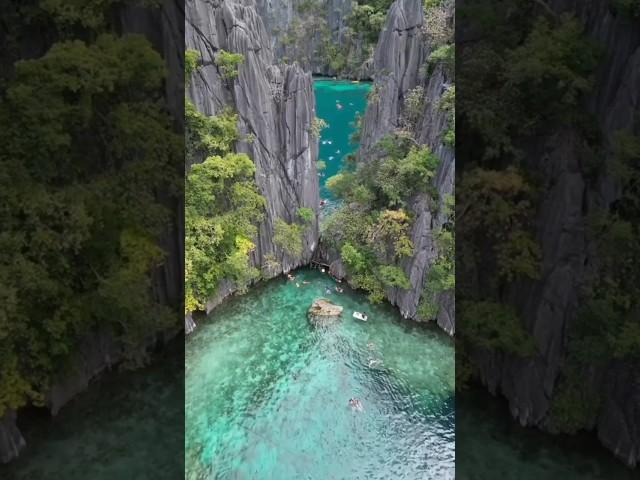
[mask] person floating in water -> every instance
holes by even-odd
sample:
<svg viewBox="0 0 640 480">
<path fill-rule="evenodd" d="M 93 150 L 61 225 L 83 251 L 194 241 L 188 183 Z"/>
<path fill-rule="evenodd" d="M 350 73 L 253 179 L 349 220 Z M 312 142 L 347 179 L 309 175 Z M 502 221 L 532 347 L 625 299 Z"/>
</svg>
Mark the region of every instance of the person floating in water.
<svg viewBox="0 0 640 480">
<path fill-rule="evenodd" d="M 333 293 L 332 292 L 331 289 L 327 288 L 325 290 L 325 294 L 329 295 Z"/>
<path fill-rule="evenodd" d="M 335 291 L 339 293 L 343 293 L 344 290 L 342 290 L 344 289 L 337 286 L 335 287 Z"/>
<path fill-rule="evenodd" d="M 361 402 L 359 399 L 355 398 L 351 398 L 350 400 L 349 398 L 349 404 L 352 408 L 353 409 L 359 411 L 363 411 L 363 407 Z"/>
<path fill-rule="evenodd" d="M 287 273 L 287 276 L 288 280 L 292 281 L 295 279 L 295 275 L 294 277 L 291 273 Z"/>
</svg>

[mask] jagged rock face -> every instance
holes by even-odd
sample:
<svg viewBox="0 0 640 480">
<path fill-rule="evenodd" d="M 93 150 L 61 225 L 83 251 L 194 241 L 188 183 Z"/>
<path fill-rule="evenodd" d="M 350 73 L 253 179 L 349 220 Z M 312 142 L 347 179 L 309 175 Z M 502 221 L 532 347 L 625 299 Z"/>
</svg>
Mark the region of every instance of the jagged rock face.
<svg viewBox="0 0 640 480">
<path fill-rule="evenodd" d="M 114 340 L 115 336 L 111 332 L 97 331 L 88 334 L 79 341 L 68 367 L 57 374 L 58 379 L 46 395 L 46 403 L 52 415 L 56 415 L 63 406 L 79 393 L 87 388 L 91 380 L 107 368 L 121 360 L 124 352 L 124 346 Z M 170 72 L 181 71 L 183 60 L 182 41 L 184 30 L 182 3 L 177 0 L 164 0 L 161 9 L 157 10 L 134 5 L 123 5 L 114 13 L 114 22 L 123 34 L 133 33 L 145 36 L 162 56 Z M 184 276 L 184 235 L 183 200 L 165 192 L 158 192 L 159 198 L 170 210 L 178 212 L 158 243 L 167 253 L 166 262 L 153 270 L 151 283 L 154 299 L 163 304 L 175 306 L 183 302 L 184 292 L 182 280 Z M 9 410 L 0 420 L 0 463 L 7 463 L 17 458 L 21 450 L 27 446 L 26 442 L 16 424 L 18 413 Z M 165 99 L 177 129 L 182 127 L 184 119 L 183 75 L 167 75 L 165 87 Z M 163 332 L 161 336 L 167 341 L 180 333 L 179 324 L 174 330 Z M 34 35 L 33 42 L 39 44 L 48 35 Z M 155 342 L 156 338 L 149 338 L 147 347 Z M 40 50 L 30 47 L 34 52 Z"/>
<path fill-rule="evenodd" d="M 301 64 L 304 69 L 318 75 L 333 76 L 337 74 L 328 64 L 326 59 L 321 58 L 317 53 L 321 47 L 322 41 L 321 35 L 317 32 L 306 36 L 302 45 L 295 45 L 295 49 L 288 46 L 283 41 L 283 34 L 290 28 L 294 21 L 301 18 L 298 7 L 303 1 L 295 0 L 256 0 L 256 4 L 270 37 L 270 45 L 277 59 L 287 57 Z M 319 10 L 324 14 L 331 40 L 334 44 L 342 46 L 346 43 L 345 36 L 347 27 L 346 20 L 352 10 L 352 0 L 316 0 L 319 4 Z M 372 77 L 373 73 L 371 62 L 366 62 L 355 71 L 342 72 L 348 77 L 364 79 Z M 363 47 L 363 41 L 356 38 L 353 51 L 360 52 Z"/>
<path fill-rule="evenodd" d="M 21 433 L 15 424 L 16 420 L 16 415 L 14 411 L 8 411 L 4 416 L 0 418 L 0 463 L 7 463 L 17 457 L 22 449 L 27 445 Z"/>
<path fill-rule="evenodd" d="M 536 224 L 541 226 L 536 233 L 543 252 L 542 273 L 538 281 L 514 285 L 509 295 L 522 314 L 526 328 L 534 336 L 539 354 L 525 361 L 501 354 L 483 351 L 474 353 L 473 362 L 479 369 L 481 381 L 493 392 L 500 392 L 508 399 L 511 412 L 523 425 L 536 425 L 544 429 L 550 428 L 548 417 L 566 352 L 567 340 L 581 302 L 582 280 L 597 272 L 593 268 L 598 263 L 597 252 L 589 238 L 588 216 L 597 208 L 610 205 L 617 197 L 619 190 L 614 180 L 604 174 L 595 180 L 588 179 L 581 152 L 582 136 L 576 129 L 567 129 L 541 142 L 543 147 L 531 146 L 527 160 L 544 181 L 545 200 L 539 208 Z M 638 24 L 613 15 L 608 1 L 585 2 L 554 0 L 547 2 L 555 12 L 572 11 L 585 22 L 587 35 L 604 48 L 604 58 L 597 75 L 596 90 L 589 95 L 586 108 L 599 122 L 606 143 L 610 144 L 616 130 L 631 127 L 640 112 L 640 31 Z M 604 401 L 592 423 L 602 443 L 631 467 L 640 463 L 640 372 L 630 364 L 618 363 L 602 367 L 594 367 L 585 380 L 601 393 Z M 604 162 L 612 162 L 612 151 L 605 154 Z"/>
<path fill-rule="evenodd" d="M 282 219 L 288 223 L 296 222 L 298 209 L 304 207 L 312 209 L 317 215 L 319 207 L 319 188 L 316 164 L 318 153 L 318 141 L 310 132 L 315 115 L 315 100 L 311 75 L 302 71 L 298 64 L 277 66 L 273 64 L 273 56 L 265 27 L 252 1 L 206 0 L 188 0 L 186 4 L 186 48 L 199 51 L 203 65 L 195 75 L 189 89 L 189 95 L 199 111 L 212 116 L 230 107 L 239 114 L 240 138 L 253 137 L 253 141 L 238 141 L 236 151 L 249 154 L 256 166 L 256 183 L 267 204 L 264 221 L 260 223 L 256 246 L 251 258 L 253 265 L 259 267 L 268 279 L 308 263 L 318 243 L 319 230 L 317 221 L 304 233 L 302 257 L 293 259 L 274 244 L 274 226 L 277 219 Z M 222 77 L 215 63 L 215 55 L 220 49 L 242 54 L 244 59 L 236 79 L 230 80 Z M 274 259 L 280 264 L 279 268 L 266 268 L 266 264 L 272 265 Z M 219 298 L 214 302 L 209 302 L 208 309 L 212 308 L 223 299 Z M 228 295 L 234 288 L 225 288 Z"/>
<path fill-rule="evenodd" d="M 440 65 L 424 78 L 420 76 L 420 68 L 425 62 L 431 50 L 430 46 L 422 31 L 424 19 L 422 2 L 418 0 L 397 0 L 391 7 L 375 53 L 375 69 L 376 75 L 374 88 L 377 93 L 377 100 L 370 101 L 363 122 L 360 160 L 364 161 L 376 155 L 376 144 L 385 136 L 400 127 L 404 106 L 404 100 L 408 92 L 418 86 L 422 86 L 425 93 L 424 111 L 416 128 L 418 142 L 428 145 L 441 161 L 434 183 L 439 194 L 441 205 L 446 196 L 452 194 L 455 174 L 455 152 L 441 143 L 448 121 L 446 114 L 437 106 L 450 81 L 448 72 Z M 443 208 L 438 208 L 438 213 L 434 215 L 429 206 L 427 195 L 423 194 L 415 197 L 408 207 L 415 216 L 411 237 L 414 247 L 414 255 L 402 261 L 401 265 L 413 287 L 409 290 L 394 288 L 386 290 L 388 300 L 398 307 L 404 317 L 415 318 L 429 266 L 435 259 L 437 252 L 433 234 L 446 220 Z M 437 300 L 441 307 L 437 320 L 440 327 L 450 334 L 455 333 L 455 317 L 453 294 L 444 294 Z"/>
</svg>

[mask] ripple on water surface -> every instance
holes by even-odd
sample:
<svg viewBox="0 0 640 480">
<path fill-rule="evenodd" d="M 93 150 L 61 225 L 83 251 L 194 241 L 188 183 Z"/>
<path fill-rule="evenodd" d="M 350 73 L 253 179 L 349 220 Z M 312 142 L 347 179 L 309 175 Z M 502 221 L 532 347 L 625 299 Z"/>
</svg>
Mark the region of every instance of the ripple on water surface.
<svg viewBox="0 0 640 480">
<path fill-rule="evenodd" d="M 439 332 L 402 322 L 395 310 L 387 306 L 371 306 L 365 296 L 345 288 L 344 294 L 325 295 L 325 287 L 335 285 L 329 277 L 315 271 L 298 272 L 295 282 L 277 278 L 218 308 L 187 342 L 186 365 L 186 459 L 187 479 L 315 479 L 413 479 L 452 478 L 454 466 L 454 353 L 451 341 Z M 307 322 L 306 311 L 314 299 L 324 296 L 345 307 L 341 323 L 327 329 L 314 329 Z M 364 412 L 354 412 L 347 404 L 351 396 L 362 400 Z M 358 322 L 350 315 L 357 310 L 369 313 L 369 322 Z"/>
</svg>

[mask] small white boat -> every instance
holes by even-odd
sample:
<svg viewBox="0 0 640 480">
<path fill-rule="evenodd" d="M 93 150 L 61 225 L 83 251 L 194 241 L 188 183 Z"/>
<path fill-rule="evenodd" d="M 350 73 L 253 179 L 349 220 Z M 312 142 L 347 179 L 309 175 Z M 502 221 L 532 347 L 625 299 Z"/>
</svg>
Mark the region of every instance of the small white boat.
<svg viewBox="0 0 640 480">
<path fill-rule="evenodd" d="M 362 321 L 367 321 L 368 319 L 367 315 L 363 314 L 365 313 L 357 312 L 357 311 L 353 313 L 353 317 Z"/>
</svg>

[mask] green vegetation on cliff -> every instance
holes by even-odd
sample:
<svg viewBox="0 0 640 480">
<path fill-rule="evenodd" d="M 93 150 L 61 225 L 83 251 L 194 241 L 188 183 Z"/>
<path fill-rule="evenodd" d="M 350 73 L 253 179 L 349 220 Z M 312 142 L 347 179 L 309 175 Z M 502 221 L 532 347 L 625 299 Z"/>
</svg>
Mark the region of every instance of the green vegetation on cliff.
<svg viewBox="0 0 640 480">
<path fill-rule="evenodd" d="M 238 116 L 230 111 L 225 111 L 216 116 L 208 117 L 198 111 L 191 101 L 187 99 L 185 108 L 187 173 L 185 197 L 185 311 L 204 310 L 207 301 L 214 296 L 223 280 L 231 281 L 237 289 L 241 290 L 260 275 L 259 270 L 249 264 L 249 255 L 254 247 L 252 240 L 257 234 L 257 225 L 262 219 L 265 206 L 265 199 L 258 193 L 254 178 L 256 166 L 246 154 L 232 152 L 238 137 L 237 124 Z M 198 67 L 198 52 L 187 51 L 187 73 L 193 73 Z"/>
<path fill-rule="evenodd" d="M 386 14 L 392 2 L 391 0 L 358 0 L 353 2 L 351 12 L 345 19 L 346 26 L 339 41 L 335 38 L 328 21 L 329 6 L 322 0 L 304 0 L 296 4 L 296 14 L 285 32 L 276 32 L 285 51 L 284 60 L 295 60 L 328 66 L 332 73 L 339 76 L 356 77 L 362 76 L 360 70 L 366 62 L 372 58 L 374 49 L 386 18 Z M 313 54 L 306 49 L 310 39 L 317 39 L 317 45 Z"/>
<path fill-rule="evenodd" d="M 381 153 L 379 157 L 358 165 L 355 171 L 344 171 L 328 180 L 327 186 L 336 196 L 344 201 L 343 205 L 327 219 L 323 227 L 323 237 L 338 250 L 350 274 L 354 285 L 369 292 L 371 301 L 377 302 L 383 300 L 385 287 L 411 288 L 409 281 L 397 262 L 414 253 L 410 235 L 413 219 L 407 209 L 407 202 L 418 193 L 433 193 L 429 183 L 440 162 L 426 146 L 415 146 L 410 139 L 394 136 L 387 136 L 377 145 Z"/>
<path fill-rule="evenodd" d="M 2 150 L 0 154 L 0 225 L 0 414 L 28 403 L 41 404 L 57 373 L 75 351 L 80 340 L 94 329 L 107 330 L 126 347 L 127 363 L 135 365 L 145 362 L 145 343 L 163 329 L 179 327 L 179 317 L 160 301 L 152 290 L 151 271 L 165 262 L 166 254 L 158 239 L 169 229 L 172 202 L 159 199 L 180 196 L 181 186 L 179 164 L 183 146 L 164 104 L 165 65 L 162 59 L 145 38 L 135 35 L 116 36 L 108 33 L 85 32 L 85 27 L 109 32 L 108 2 L 77 3 L 45 1 L 40 6 L 23 6 L 45 31 L 57 31 L 57 40 L 42 57 L 17 62 L 4 71 L 0 108 Z M 20 22 L 10 24 L 9 42 L 16 46 L 20 40 Z M 55 13 L 53 22 L 46 12 Z"/>
<path fill-rule="evenodd" d="M 637 190 L 640 142 L 634 132 L 621 132 L 610 146 L 585 110 L 585 96 L 591 92 L 601 49 L 586 37 L 581 20 L 565 15 L 558 15 L 532 2 L 518 0 L 514 9 L 506 12 L 500 2 L 471 2 L 458 11 L 460 15 L 473 17 L 479 28 L 477 40 L 466 45 L 459 64 L 465 69 L 457 99 L 458 128 L 464 132 L 457 146 L 458 156 L 464 157 L 464 170 L 458 172 L 457 204 L 458 234 L 463 236 L 456 257 L 459 275 L 456 290 L 458 311 L 457 368 L 462 380 L 473 374 L 472 355 L 494 352 L 518 359 L 539 354 L 533 338 L 523 320 L 522 304 L 514 300 L 514 285 L 521 285 L 527 291 L 535 291 L 545 263 L 540 245 L 540 207 L 553 182 L 549 176 L 549 156 L 539 147 L 543 138 L 552 151 L 565 144 L 563 137 L 572 139 L 563 155 L 571 156 L 578 144 L 577 157 L 584 159 L 585 198 L 592 198 L 588 181 L 601 182 L 602 174 L 616 176 L 623 193 L 618 200 L 594 213 L 594 205 L 585 203 L 583 209 L 591 211 L 591 228 L 585 231 L 591 277 L 579 291 L 579 310 L 575 318 L 567 319 L 566 344 L 561 371 L 552 394 L 548 429 L 570 433 L 593 426 L 601 404 L 601 392 L 594 390 L 589 379 L 624 362 L 637 361 L 640 348 L 640 324 L 637 320 L 638 266 L 637 226 L 639 218 Z M 617 151 L 615 165 L 603 161 L 611 150 Z"/>
<path fill-rule="evenodd" d="M 585 295 L 586 299 L 575 321 L 569 336 L 567 362 L 558 386 L 558 394 L 553 405 L 551 416 L 554 429 L 569 433 L 573 433 L 591 424 L 601 402 L 600 393 L 581 380 L 594 366 L 601 367 L 623 361 L 636 363 L 640 361 L 640 322 L 637 315 L 640 304 L 640 196 L 637 189 L 640 182 L 640 137 L 624 129 L 615 136 L 615 161 L 609 169 L 611 174 L 619 181 L 622 188 L 621 196 L 610 208 L 597 211 L 591 219 L 591 236 L 596 243 L 598 255 L 598 276 L 594 279 Z"/>
</svg>

